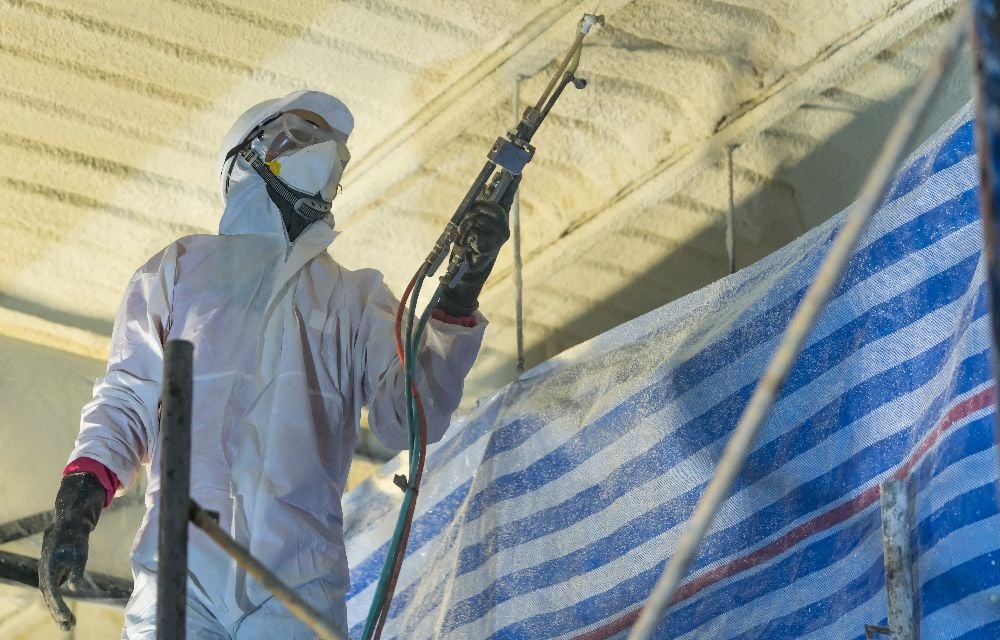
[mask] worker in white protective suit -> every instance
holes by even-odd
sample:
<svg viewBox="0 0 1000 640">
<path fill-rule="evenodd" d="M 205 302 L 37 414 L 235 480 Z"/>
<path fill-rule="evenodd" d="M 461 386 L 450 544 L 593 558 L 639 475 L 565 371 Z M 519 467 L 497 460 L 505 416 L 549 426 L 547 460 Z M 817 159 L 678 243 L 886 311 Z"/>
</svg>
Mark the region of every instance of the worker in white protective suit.
<svg viewBox="0 0 1000 640">
<path fill-rule="evenodd" d="M 107 374 L 96 382 L 93 400 L 82 409 L 81 429 L 56 500 L 56 521 L 45 533 L 39 571 L 42 592 L 57 623 L 66 630 L 75 623 L 58 590 L 66 579 L 72 586 L 83 577 L 88 537 L 104 506 L 147 465 L 146 513 L 132 549 L 134 591 L 126 609 L 123 639 L 155 639 L 159 464 L 157 444 L 164 342 L 180 338 L 194 343 L 191 494 L 203 507 L 216 512 L 231 535 L 346 634 L 345 594 L 348 580 L 340 501 L 356 442 L 361 406 L 368 406 L 371 429 L 388 448 L 408 448 L 402 371 L 395 350 L 393 327 L 397 303 L 375 269 L 351 271 L 339 266 L 326 251 L 336 234 L 329 210 L 346 163 L 353 116 L 342 102 L 322 92 L 306 91 L 258 104 L 240 117 L 225 139 L 220 157 L 220 184 L 225 206 L 218 234 L 181 237 L 151 258 L 130 280 L 115 322 Z M 478 295 L 507 234 L 506 204 L 477 203 L 459 234 L 458 244 L 470 251 L 470 270 L 435 309 L 419 353 L 419 385 L 425 407 L 429 442 L 440 439 L 461 399 L 463 381 L 477 355 L 487 321 L 476 311 Z M 189 549 L 188 638 L 313 638 L 312 634 L 198 530 L 192 529 Z"/>
</svg>

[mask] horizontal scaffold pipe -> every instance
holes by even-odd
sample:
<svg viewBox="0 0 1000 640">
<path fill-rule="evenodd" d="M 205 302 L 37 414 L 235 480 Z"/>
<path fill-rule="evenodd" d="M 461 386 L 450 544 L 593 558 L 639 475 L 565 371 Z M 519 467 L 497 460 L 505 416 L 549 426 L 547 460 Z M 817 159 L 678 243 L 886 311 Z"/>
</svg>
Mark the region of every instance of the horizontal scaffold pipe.
<svg viewBox="0 0 1000 640">
<path fill-rule="evenodd" d="M 130 597 L 133 587 L 132 581 L 124 578 L 98 573 L 87 572 L 78 590 L 63 589 L 62 592 L 66 597 L 120 607 L 124 607 Z M 38 590 L 38 559 L 8 552 L 0 551 L 0 584 L 22 586 Z"/>
</svg>

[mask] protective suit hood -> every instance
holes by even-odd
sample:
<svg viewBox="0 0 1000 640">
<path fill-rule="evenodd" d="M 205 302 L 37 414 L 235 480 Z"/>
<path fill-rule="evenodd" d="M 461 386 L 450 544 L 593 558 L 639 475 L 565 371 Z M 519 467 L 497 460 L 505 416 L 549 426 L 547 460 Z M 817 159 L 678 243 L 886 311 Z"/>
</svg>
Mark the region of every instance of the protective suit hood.
<svg viewBox="0 0 1000 640">
<path fill-rule="evenodd" d="M 234 156 L 227 158 L 231 150 L 245 140 L 263 122 L 279 113 L 295 110 L 309 111 L 322 117 L 336 132 L 343 134 L 345 141 L 353 130 L 354 120 L 350 110 L 337 98 L 319 91 L 296 91 L 282 98 L 264 101 L 250 108 L 238 118 L 224 138 L 218 154 L 219 188 L 225 209 L 220 222 L 219 233 L 223 235 L 246 234 L 265 234 L 285 238 L 284 226 L 277 207 L 269 198 L 263 180 L 241 160 Z M 332 216 L 328 215 L 326 219 L 310 226 L 333 228 Z M 308 230 L 302 235 L 316 235 Z"/>
</svg>

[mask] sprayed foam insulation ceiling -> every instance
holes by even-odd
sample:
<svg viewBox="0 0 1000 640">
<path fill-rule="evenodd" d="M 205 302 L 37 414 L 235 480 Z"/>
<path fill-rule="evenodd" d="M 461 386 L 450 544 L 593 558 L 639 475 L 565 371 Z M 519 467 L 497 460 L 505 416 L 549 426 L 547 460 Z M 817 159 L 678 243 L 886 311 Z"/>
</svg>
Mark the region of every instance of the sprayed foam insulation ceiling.
<svg viewBox="0 0 1000 640">
<path fill-rule="evenodd" d="M 398 293 L 427 252 L 481 165 L 491 142 L 513 124 L 515 90 L 522 108 L 536 100 L 571 40 L 583 12 L 605 13 L 608 26 L 589 35 L 578 74 L 590 80 L 586 91 L 567 90 L 534 140 L 538 148 L 521 188 L 527 366 L 726 275 L 725 219 L 728 206 L 727 154 L 732 155 L 737 267 L 746 266 L 848 205 L 906 95 L 931 59 L 953 19 L 957 0 L 840 0 L 835 4 L 805 0 L 642 0 L 564 1 L 372 0 L 286 3 L 197 0 L 70 1 L 0 0 L 0 101 L 5 117 L 0 118 L 0 335 L 94 360 L 103 356 L 121 292 L 134 269 L 178 235 L 215 232 L 220 210 L 214 159 L 222 136 L 238 114 L 260 100 L 303 88 L 323 89 L 342 98 L 356 114 L 351 163 L 334 210 L 340 234 L 330 252 L 347 267 L 374 266 Z M 515 378 L 513 259 L 508 244 L 482 297 L 482 309 L 491 322 L 482 354 L 466 386 L 469 401 Z M 58 637 L 34 599 L 24 605 L 15 591 L 0 600 L 0 637 Z M 127 544 L 140 504 L 126 524 L 98 528 L 99 569 L 127 576 Z M 968 100 L 968 60 L 961 61 L 926 127 L 932 129 Z M 105 614 L 97 608 L 78 637 L 107 637 Z M 38 504 L 50 504 L 57 480 L 45 481 Z M 12 550 L 37 556 L 37 541 L 16 542 Z M 0 343 L 0 360 L 19 351 Z M 5 432 L 16 423 L 0 417 Z"/>
</svg>

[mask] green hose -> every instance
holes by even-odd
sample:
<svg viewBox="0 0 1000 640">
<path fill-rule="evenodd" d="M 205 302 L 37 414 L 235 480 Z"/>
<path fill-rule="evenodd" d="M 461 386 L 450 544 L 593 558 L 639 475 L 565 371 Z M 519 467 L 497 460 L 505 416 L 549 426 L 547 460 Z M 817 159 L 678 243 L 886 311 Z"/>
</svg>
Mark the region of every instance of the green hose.
<svg viewBox="0 0 1000 640">
<path fill-rule="evenodd" d="M 444 291 L 445 285 L 439 285 L 430 303 L 421 316 L 415 332 L 413 331 L 416 305 L 423 279 L 422 273 L 414 288 L 404 330 L 406 336 L 404 342 L 404 384 L 410 447 L 409 479 L 411 484 L 422 464 L 418 406 L 413 391 L 413 381 L 416 376 L 416 353 L 426 326 L 436 305 Z M 405 492 L 402 505 L 399 513 L 373 600 L 366 621 L 362 637 L 366 640 L 372 638 L 380 616 L 388 616 L 388 587 L 391 577 L 392 570 L 403 544 L 403 532 L 406 522 L 406 515 L 415 497 L 414 487 L 410 486 Z"/>
</svg>

